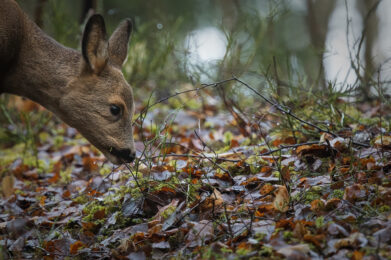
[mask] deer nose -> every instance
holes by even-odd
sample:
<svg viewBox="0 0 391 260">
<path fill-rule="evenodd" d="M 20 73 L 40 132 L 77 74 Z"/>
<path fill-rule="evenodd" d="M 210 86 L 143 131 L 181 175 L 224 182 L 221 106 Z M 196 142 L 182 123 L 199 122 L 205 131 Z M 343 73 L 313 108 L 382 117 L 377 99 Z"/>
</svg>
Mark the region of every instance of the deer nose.
<svg viewBox="0 0 391 260">
<path fill-rule="evenodd" d="M 133 162 L 136 156 L 135 152 L 133 152 L 129 149 L 122 149 L 121 151 L 120 149 L 117 155 L 119 157 L 125 162 L 128 163 Z"/>
</svg>

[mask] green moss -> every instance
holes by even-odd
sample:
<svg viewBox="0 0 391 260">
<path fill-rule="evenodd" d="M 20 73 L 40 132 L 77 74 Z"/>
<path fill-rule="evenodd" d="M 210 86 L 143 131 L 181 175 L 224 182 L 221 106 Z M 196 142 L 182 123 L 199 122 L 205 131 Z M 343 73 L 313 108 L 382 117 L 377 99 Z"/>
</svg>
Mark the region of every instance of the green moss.
<svg viewBox="0 0 391 260">
<path fill-rule="evenodd" d="M 313 202 L 312 201 L 320 198 L 321 197 L 320 194 L 317 193 L 312 191 L 308 191 L 308 193 L 307 191 L 304 198 L 306 202 L 307 203 Z"/>
<path fill-rule="evenodd" d="M 81 195 L 73 199 L 74 202 L 80 204 L 84 204 L 88 202 L 89 201 L 85 194 L 84 194 L 82 195 Z"/>
<path fill-rule="evenodd" d="M 53 138 L 53 142 L 54 146 L 56 149 L 60 149 L 64 144 L 64 137 L 61 135 L 55 135 Z"/>
<path fill-rule="evenodd" d="M 293 237 L 293 233 L 290 231 L 284 231 L 283 234 L 283 238 L 288 241 Z"/>
<path fill-rule="evenodd" d="M 273 252 L 273 248 L 268 246 L 263 245 L 259 251 L 259 254 L 263 256 L 270 256 Z"/>
<path fill-rule="evenodd" d="M 96 212 L 104 210 L 105 214 L 107 213 L 106 207 L 101 205 L 100 206 L 100 202 L 95 201 L 93 202 L 92 202 L 83 208 L 83 213 L 85 216 L 83 217 L 83 221 L 88 222 L 93 222 L 98 224 L 102 224 L 105 222 L 105 218 L 101 219 L 97 219 L 93 216 Z"/>
<path fill-rule="evenodd" d="M 233 135 L 230 131 L 226 131 L 224 134 L 223 138 L 224 142 L 226 145 L 230 145 L 230 143 L 233 137 Z"/>
<path fill-rule="evenodd" d="M 316 218 L 315 223 L 316 227 L 319 228 L 323 227 L 325 224 L 324 220 L 324 216 L 319 216 L 321 217 Z"/>
<path fill-rule="evenodd" d="M 43 132 L 39 133 L 38 137 L 41 143 L 45 143 L 50 137 L 50 135 L 46 132 Z"/>
<path fill-rule="evenodd" d="M 317 192 L 321 192 L 322 191 L 322 187 L 320 186 L 312 186 L 311 189 L 312 191 Z"/>
<path fill-rule="evenodd" d="M 384 205 L 378 208 L 379 212 L 383 213 L 388 212 L 391 210 L 390 206 L 386 205 Z"/>
<path fill-rule="evenodd" d="M 167 209 L 162 212 L 161 216 L 165 219 L 167 219 L 175 212 L 176 208 L 175 206 L 169 206 Z"/>
<path fill-rule="evenodd" d="M 71 177 L 72 169 L 73 171 L 72 167 L 69 167 L 64 170 L 61 170 L 60 173 L 60 181 L 63 183 L 67 183 L 71 182 L 72 178 Z"/>
<path fill-rule="evenodd" d="M 333 190 L 332 197 L 333 198 L 337 198 L 342 199 L 344 195 L 344 191 L 343 190 L 335 189 L 337 190 Z"/>
<path fill-rule="evenodd" d="M 240 256 L 245 256 L 251 252 L 251 250 L 249 249 L 243 248 L 239 248 L 241 249 L 236 250 L 236 254 Z"/>
<path fill-rule="evenodd" d="M 258 241 L 262 241 L 266 236 L 266 234 L 264 233 L 256 233 L 254 237 L 254 239 L 256 239 Z"/>
<path fill-rule="evenodd" d="M 278 171 L 273 171 L 272 174 L 273 177 L 280 178 L 280 172 Z"/>
<path fill-rule="evenodd" d="M 105 176 L 112 172 L 112 168 L 107 164 L 104 164 L 101 168 L 100 166 L 99 173 L 104 176 Z"/>
</svg>

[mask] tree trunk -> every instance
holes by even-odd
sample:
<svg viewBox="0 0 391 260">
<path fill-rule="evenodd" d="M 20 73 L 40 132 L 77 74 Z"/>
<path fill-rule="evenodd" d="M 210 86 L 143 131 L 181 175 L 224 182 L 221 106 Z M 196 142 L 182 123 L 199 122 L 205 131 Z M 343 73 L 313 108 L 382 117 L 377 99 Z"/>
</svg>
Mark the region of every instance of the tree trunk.
<svg viewBox="0 0 391 260">
<path fill-rule="evenodd" d="M 36 6 L 35 5 L 34 15 L 34 19 L 36 24 L 41 28 L 43 27 L 43 12 L 44 6 L 47 1 L 45 0 L 38 0 Z"/>
<path fill-rule="evenodd" d="M 373 59 L 373 48 L 378 36 L 379 19 L 376 12 L 380 0 L 358 0 L 358 7 L 363 19 L 363 27 L 362 36 L 365 43 L 364 58 L 365 64 L 362 77 L 361 75 L 361 91 L 364 100 L 370 100 L 371 88 L 375 82 L 372 78 L 376 72 L 376 66 Z"/>
<path fill-rule="evenodd" d="M 316 79 L 310 79 L 312 73 L 308 73 L 311 83 L 315 83 L 316 87 L 324 88 L 326 86 L 326 82 L 324 69 L 323 62 L 323 56 L 325 49 L 325 43 L 328 30 L 328 25 L 330 17 L 335 7 L 336 0 L 307 0 L 306 2 L 308 14 L 307 17 L 307 21 L 311 42 L 317 54 L 318 70 L 318 74 Z"/>
<path fill-rule="evenodd" d="M 95 12 L 97 8 L 97 0 L 84 0 L 82 3 L 82 10 L 80 18 L 80 23 L 83 23 L 89 14 L 90 11 Z"/>
</svg>

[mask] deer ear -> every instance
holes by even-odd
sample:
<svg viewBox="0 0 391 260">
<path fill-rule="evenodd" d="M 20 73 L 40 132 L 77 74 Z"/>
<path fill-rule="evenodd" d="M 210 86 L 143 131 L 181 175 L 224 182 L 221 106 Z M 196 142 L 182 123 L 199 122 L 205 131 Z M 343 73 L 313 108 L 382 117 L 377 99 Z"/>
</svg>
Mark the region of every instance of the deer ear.
<svg viewBox="0 0 391 260">
<path fill-rule="evenodd" d="M 127 19 L 120 23 L 120 24 L 116 29 L 112 35 L 109 40 L 109 48 L 108 46 L 109 53 L 109 57 L 110 61 L 113 65 L 118 67 L 121 68 L 123 64 L 126 59 L 128 51 L 128 45 L 130 37 L 133 27 L 132 23 L 130 19 Z"/>
<path fill-rule="evenodd" d="M 106 37 L 106 30 L 104 20 L 102 16 L 98 14 L 93 14 L 89 19 L 85 27 L 82 40 L 82 54 L 85 61 L 89 67 L 94 73 L 98 74 L 102 71 L 106 64 L 108 59 L 108 51 Z"/>
</svg>

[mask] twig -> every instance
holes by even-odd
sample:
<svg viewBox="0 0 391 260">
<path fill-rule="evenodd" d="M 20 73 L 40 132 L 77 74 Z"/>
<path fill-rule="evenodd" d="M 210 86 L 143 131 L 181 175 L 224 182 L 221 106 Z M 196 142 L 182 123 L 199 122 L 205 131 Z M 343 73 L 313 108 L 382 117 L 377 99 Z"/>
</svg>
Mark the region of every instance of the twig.
<svg viewBox="0 0 391 260">
<path fill-rule="evenodd" d="M 218 168 L 230 176 L 231 179 L 233 179 L 233 177 L 228 170 L 224 168 L 215 162 L 209 157 L 205 156 L 206 155 L 202 153 L 200 154 L 206 158 L 204 159 L 206 159 Z M 201 138 L 196 131 L 195 129 L 195 134 L 199 140 L 215 154 L 215 157 L 217 161 L 218 159 L 218 154 L 216 154 L 214 150 L 210 149 L 206 144 Z"/>
<path fill-rule="evenodd" d="M 234 80 L 240 83 L 252 91 L 263 99 L 268 103 L 277 108 L 279 111 L 292 117 L 298 121 L 314 128 L 320 132 L 328 133 L 334 137 L 339 137 L 338 135 L 326 129 L 324 129 L 310 122 L 304 120 L 300 118 L 296 115 L 291 112 L 290 108 L 283 107 L 282 105 L 272 101 L 267 98 L 252 87 L 238 78 L 234 76 L 233 77 Z M 367 147 L 369 147 L 369 145 L 356 142 L 353 141 L 352 143 L 358 146 Z"/>
<path fill-rule="evenodd" d="M 260 157 L 269 155 L 280 151 L 284 149 L 296 148 L 304 145 L 308 145 L 319 144 L 319 142 L 317 141 L 310 141 L 312 142 L 308 142 L 290 145 L 282 145 L 278 148 L 269 151 L 261 154 L 256 154 L 257 157 Z M 155 159 L 165 157 L 186 157 L 203 159 L 214 158 L 204 154 L 200 155 L 192 154 L 179 154 L 171 153 L 173 154 L 158 155 L 147 158 L 150 159 Z M 217 156 L 213 159 L 218 160 L 230 162 L 239 162 L 244 160 L 229 159 L 220 157 L 219 156 L 218 158 L 218 153 Z"/>
<path fill-rule="evenodd" d="M 139 116 L 133 121 L 135 122 L 139 119 L 140 115 L 144 113 L 150 109 L 151 108 L 158 104 L 166 101 L 171 98 L 175 97 L 179 95 L 191 92 L 199 91 L 204 89 L 208 87 L 216 87 L 228 82 L 236 80 L 233 78 L 229 79 L 223 80 L 222 81 L 208 84 L 200 84 L 203 86 L 196 88 L 194 88 L 192 89 L 179 92 L 176 92 L 176 93 L 169 96 L 163 98 L 159 100 L 151 105 L 146 106 L 140 113 Z"/>
</svg>

